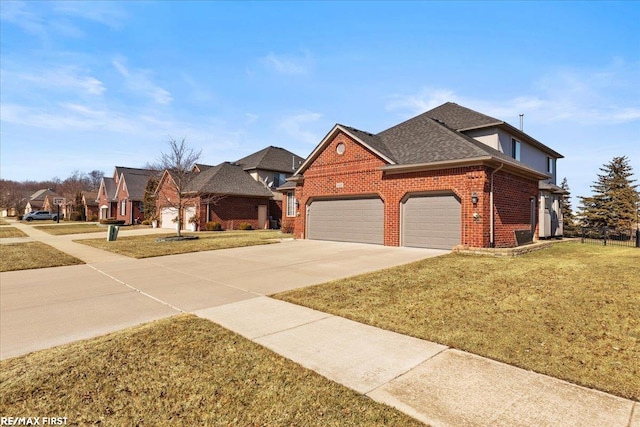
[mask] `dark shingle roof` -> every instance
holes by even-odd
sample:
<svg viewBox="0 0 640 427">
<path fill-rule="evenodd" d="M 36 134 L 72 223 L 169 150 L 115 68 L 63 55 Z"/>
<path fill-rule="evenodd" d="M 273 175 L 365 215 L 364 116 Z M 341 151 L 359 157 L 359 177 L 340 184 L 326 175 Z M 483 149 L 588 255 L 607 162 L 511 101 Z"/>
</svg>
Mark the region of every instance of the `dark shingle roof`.
<svg viewBox="0 0 640 427">
<path fill-rule="evenodd" d="M 114 178 L 104 177 L 103 178 L 104 188 L 108 198 L 112 201 L 118 200 L 117 199 L 116 194 L 117 186 Z"/>
<path fill-rule="evenodd" d="M 83 196 L 87 206 L 96 206 L 98 205 L 97 201 L 98 193 L 97 191 L 82 191 L 82 196 Z"/>
<path fill-rule="evenodd" d="M 129 199 L 139 201 L 143 199 L 146 186 L 149 178 L 157 174 L 157 171 L 148 169 L 144 169 L 121 167 L 116 166 L 116 170 L 120 180 L 124 179 L 129 196 Z"/>
<path fill-rule="evenodd" d="M 482 127 L 504 123 L 503 121 L 483 114 L 452 102 L 448 102 L 424 113 L 417 117 L 426 116 L 443 122 L 452 129 L 459 130 Z"/>
<path fill-rule="evenodd" d="M 236 161 L 237 164 L 242 165 L 245 170 L 260 169 L 265 170 L 276 171 L 286 173 L 293 173 L 305 159 L 285 149 L 278 147 L 269 146 L 257 152 Z"/>
<path fill-rule="evenodd" d="M 226 162 L 213 167 L 207 168 L 201 172 L 197 173 L 196 177 L 190 182 L 187 191 L 192 191 L 204 193 L 246 196 L 249 197 L 271 197 L 272 193 L 262 184 L 253 179 L 251 176 L 244 171 L 242 166 L 232 163 Z"/>
<path fill-rule="evenodd" d="M 355 128 L 343 125 L 338 125 L 348 130 L 352 135 L 356 137 L 376 151 L 388 158 L 393 159 L 393 155 L 388 146 L 382 140 L 379 135 L 374 135 L 370 133 L 356 129 Z"/>
</svg>

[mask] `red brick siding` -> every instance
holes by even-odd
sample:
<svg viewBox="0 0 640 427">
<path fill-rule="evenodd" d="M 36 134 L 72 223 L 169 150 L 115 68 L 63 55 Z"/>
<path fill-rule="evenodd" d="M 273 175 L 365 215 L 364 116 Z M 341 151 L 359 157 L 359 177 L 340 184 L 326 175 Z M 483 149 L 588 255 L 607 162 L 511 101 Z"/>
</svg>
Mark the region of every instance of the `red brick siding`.
<svg viewBox="0 0 640 427">
<path fill-rule="evenodd" d="M 208 221 L 213 221 L 220 222 L 224 229 L 237 229 L 239 224 L 244 222 L 251 224 L 254 229 L 258 229 L 258 205 L 269 205 L 269 199 L 247 197 L 227 196 L 210 205 Z M 205 200 L 200 208 L 201 228 L 207 221 L 207 209 Z M 267 210 L 267 224 L 269 213 Z"/>
<path fill-rule="evenodd" d="M 384 244 L 390 246 L 400 246 L 400 210 L 403 199 L 409 195 L 434 192 L 454 193 L 461 202 L 461 244 L 474 247 L 490 247 L 490 184 L 489 177 L 492 169 L 482 166 L 475 166 L 396 174 L 383 174 L 380 168 L 387 163 L 344 134 L 339 133 L 327 146 L 304 173 L 304 184 L 296 186 L 296 198 L 300 203 L 298 215 L 295 219 L 294 235 L 298 238 L 304 238 L 306 206 L 315 198 L 325 198 L 361 195 L 377 195 L 385 202 L 384 219 L 385 223 Z M 515 246 L 513 230 L 529 228 L 529 194 L 536 195 L 537 182 L 498 172 L 495 184 L 496 194 L 503 192 L 500 196 L 494 199 L 496 206 L 495 236 L 496 246 Z M 345 153 L 339 156 L 335 151 L 338 143 L 345 143 Z M 470 198 L 474 192 L 478 194 L 479 202 L 474 206 Z M 480 215 L 477 219 L 473 217 L 474 211 Z"/>
<path fill-rule="evenodd" d="M 498 171 L 494 177 L 494 196 L 495 216 L 494 239 L 496 247 L 511 247 L 516 246 L 514 231 L 519 230 L 530 230 L 531 207 L 530 198 L 537 199 L 538 189 L 538 185 L 537 181 L 532 181 Z"/>
</svg>

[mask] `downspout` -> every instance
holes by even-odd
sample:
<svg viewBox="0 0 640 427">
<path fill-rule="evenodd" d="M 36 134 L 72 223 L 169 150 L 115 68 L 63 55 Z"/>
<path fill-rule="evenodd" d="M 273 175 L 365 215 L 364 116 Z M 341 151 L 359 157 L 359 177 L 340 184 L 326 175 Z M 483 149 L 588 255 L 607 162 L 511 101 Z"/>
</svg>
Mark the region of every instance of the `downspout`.
<svg viewBox="0 0 640 427">
<path fill-rule="evenodd" d="M 492 171 L 490 178 L 491 182 L 490 183 L 490 247 L 493 248 L 495 247 L 494 230 L 494 174 L 504 167 L 504 163 L 501 163 L 499 167 Z"/>
</svg>

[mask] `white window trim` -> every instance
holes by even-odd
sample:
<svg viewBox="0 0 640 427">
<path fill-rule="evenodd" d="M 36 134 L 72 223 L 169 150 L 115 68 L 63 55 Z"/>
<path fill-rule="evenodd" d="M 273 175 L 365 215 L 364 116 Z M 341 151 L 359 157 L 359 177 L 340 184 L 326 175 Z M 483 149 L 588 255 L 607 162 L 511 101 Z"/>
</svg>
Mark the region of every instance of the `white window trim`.
<svg viewBox="0 0 640 427">
<path fill-rule="evenodd" d="M 286 216 L 289 217 L 295 217 L 296 215 L 295 197 L 295 193 L 293 192 L 287 192 L 286 195 Z"/>
<path fill-rule="evenodd" d="M 121 202 L 120 211 L 120 215 L 124 216 L 125 214 L 126 216 L 126 199 L 123 199 Z"/>
</svg>

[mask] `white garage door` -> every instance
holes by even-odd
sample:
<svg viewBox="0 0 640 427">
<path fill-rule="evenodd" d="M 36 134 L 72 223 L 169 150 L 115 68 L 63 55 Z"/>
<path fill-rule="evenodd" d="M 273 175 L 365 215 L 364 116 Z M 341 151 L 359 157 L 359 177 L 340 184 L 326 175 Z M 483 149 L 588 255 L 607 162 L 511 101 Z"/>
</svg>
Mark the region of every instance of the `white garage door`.
<svg viewBox="0 0 640 427">
<path fill-rule="evenodd" d="M 176 230 L 176 222 L 173 221 L 177 216 L 178 209 L 174 208 L 162 208 L 161 213 L 161 228 L 164 228 Z"/>
<path fill-rule="evenodd" d="M 307 213 L 307 238 L 311 239 L 341 241 L 346 242 L 384 244 L 384 202 L 378 198 L 363 198 L 356 199 L 315 200 L 309 206 Z"/>
<path fill-rule="evenodd" d="M 436 195 L 432 196 L 414 196 L 407 199 L 402 206 L 402 246 L 444 249 L 450 249 L 460 244 L 461 228 L 461 210 L 459 200 L 453 195 Z"/>
</svg>

